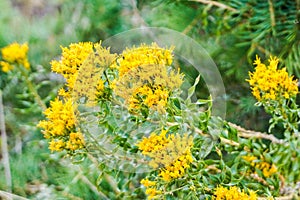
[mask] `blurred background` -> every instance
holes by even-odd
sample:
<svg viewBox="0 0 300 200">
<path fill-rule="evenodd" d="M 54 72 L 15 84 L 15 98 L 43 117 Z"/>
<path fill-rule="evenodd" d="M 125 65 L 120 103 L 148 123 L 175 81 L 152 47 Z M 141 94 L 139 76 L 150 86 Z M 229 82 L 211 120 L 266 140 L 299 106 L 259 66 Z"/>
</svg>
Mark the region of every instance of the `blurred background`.
<svg viewBox="0 0 300 200">
<path fill-rule="evenodd" d="M 15 42 L 22 43 L 29 42 L 29 61 L 31 65 L 31 81 L 35 83 L 39 94 L 47 106 L 56 95 L 58 89 L 63 83 L 63 79 L 52 73 L 50 67 L 50 60 L 58 59 L 61 52 L 60 46 L 67 46 L 73 42 L 89 41 L 96 42 L 130 29 L 142 27 L 163 27 L 172 29 L 188 35 L 202 45 L 214 60 L 222 76 L 226 90 L 227 120 L 251 130 L 266 131 L 269 117 L 262 109 L 254 106 L 255 100 L 252 96 L 247 82 L 248 72 L 253 70 L 253 60 L 257 54 L 264 60 L 271 55 L 279 56 L 281 67 L 285 66 L 290 74 L 294 74 L 296 78 L 300 78 L 300 0 L 222 0 L 218 1 L 200 0 L 185 1 L 175 0 L 50 0 L 0 0 L 0 48 Z M 78 165 L 72 165 L 67 161 L 63 159 L 64 153 L 50 154 L 47 142 L 36 125 L 43 117 L 41 108 L 37 104 L 21 79 L 8 80 L 6 73 L 0 72 L 0 88 L 3 92 L 3 100 L 12 182 L 12 189 L 8 188 L 4 176 L 4 164 L 0 163 L 0 191 L 10 191 L 17 195 L 32 199 L 101 199 L 101 191 L 97 191 L 96 185 L 98 174 L 93 171 L 93 163 L 85 161 Z M 198 84 L 197 96 L 204 96 L 205 82 Z M 195 78 L 197 74 L 186 70 L 187 77 Z M 108 188 L 106 193 L 110 192 Z"/>
</svg>

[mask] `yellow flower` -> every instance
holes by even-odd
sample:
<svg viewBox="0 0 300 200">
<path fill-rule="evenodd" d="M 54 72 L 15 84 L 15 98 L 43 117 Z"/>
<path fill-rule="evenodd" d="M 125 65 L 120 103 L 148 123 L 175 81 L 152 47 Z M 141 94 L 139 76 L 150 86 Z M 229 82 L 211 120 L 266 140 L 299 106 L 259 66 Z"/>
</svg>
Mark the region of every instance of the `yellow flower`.
<svg viewBox="0 0 300 200">
<path fill-rule="evenodd" d="M 151 134 L 148 138 L 144 137 L 142 141 L 137 144 L 138 148 L 142 151 L 142 154 L 146 155 L 150 155 L 151 152 L 160 150 L 161 149 L 169 142 L 170 142 L 170 139 L 167 137 L 166 136 L 167 131 L 166 130 L 162 130 L 160 134 L 161 135 L 156 135 L 155 133 L 151 133 Z"/>
<path fill-rule="evenodd" d="M 151 181 L 146 178 L 147 179 L 142 179 L 140 183 L 144 185 L 146 188 L 146 192 L 145 192 L 147 195 L 148 196 L 147 199 L 158 199 L 158 196 L 157 195 L 161 194 L 161 191 L 156 189 L 155 186 L 156 186 L 156 182 L 155 181 Z"/>
<path fill-rule="evenodd" d="M 158 196 L 156 195 L 161 194 L 161 191 L 160 191 L 155 188 L 147 188 L 145 193 L 149 196 L 148 197 L 147 199 L 149 200 L 154 199 L 158 199 Z"/>
<path fill-rule="evenodd" d="M 228 189 L 221 186 L 219 187 L 217 187 L 212 198 L 214 200 L 257 200 L 257 196 L 255 192 L 250 190 L 249 193 L 249 195 L 242 190 L 235 186 L 231 187 Z"/>
<path fill-rule="evenodd" d="M 30 65 L 28 61 L 27 55 L 29 48 L 27 43 L 21 44 L 15 42 L 1 49 L 2 59 L 7 62 L 1 62 L 2 70 L 2 71 L 6 72 L 14 68 L 10 65 L 13 64 L 19 64 L 23 65 L 26 69 L 30 69 Z"/>
<path fill-rule="evenodd" d="M 2 71 L 6 73 L 9 71 L 10 71 L 15 67 L 7 62 L 1 61 L 0 62 L 0 66 L 2 67 Z"/>
<path fill-rule="evenodd" d="M 84 139 L 82 133 L 78 132 L 74 133 L 73 131 L 72 133 L 70 133 L 69 137 L 69 141 L 67 141 L 66 145 L 66 149 L 74 151 L 74 150 L 83 148 L 84 146 Z"/>
<path fill-rule="evenodd" d="M 242 156 L 243 159 L 249 162 L 254 162 L 252 161 L 257 160 L 257 157 L 248 155 L 246 156 Z"/>
<path fill-rule="evenodd" d="M 39 122 L 38 127 L 44 129 L 43 131 L 44 137 L 51 140 L 49 144 L 49 149 L 53 151 L 60 151 L 63 149 L 70 150 L 74 151 L 74 150 L 84 148 L 84 140 L 83 135 L 79 132 L 74 132 L 76 129 L 76 122 L 77 124 L 76 114 L 77 106 L 72 104 L 71 98 L 65 101 L 59 100 L 57 97 L 55 100 L 50 102 L 50 107 L 45 110 L 44 113 L 47 120 L 43 120 Z"/>
<path fill-rule="evenodd" d="M 265 160 L 262 156 L 261 159 L 259 159 L 257 157 L 249 155 L 245 156 L 242 157 L 242 158 L 250 163 L 251 166 L 262 171 L 264 177 L 268 178 L 269 177 L 273 175 L 277 172 L 277 168 L 274 164 L 270 164 L 270 163 L 263 161 Z"/>
<path fill-rule="evenodd" d="M 116 64 L 112 65 L 117 68 L 118 68 L 119 72 L 119 75 L 122 76 L 132 69 L 142 65 L 155 65 L 170 66 L 173 58 L 172 53 L 173 48 L 167 49 L 162 48 L 157 45 L 156 43 L 152 43 L 151 45 L 142 44 L 138 47 L 132 47 L 134 48 L 124 50 L 121 55 L 119 59 L 117 59 Z"/>
<path fill-rule="evenodd" d="M 60 95 L 64 97 L 71 98 L 75 101 L 82 98 L 86 100 L 86 105 L 93 105 L 96 101 L 97 97 L 101 95 L 104 89 L 104 83 L 101 79 L 102 74 L 106 67 L 108 67 L 113 60 L 114 62 L 116 55 L 114 54 L 110 54 L 109 50 L 101 46 L 101 43 L 92 44 L 91 42 L 83 42 L 79 43 L 74 43 L 66 47 L 62 47 L 62 56 L 60 61 L 55 60 L 51 61 L 52 71 L 62 74 L 67 82 L 68 93 L 62 90 L 58 91 Z"/>
<path fill-rule="evenodd" d="M 262 161 L 264 162 L 260 162 L 255 165 L 256 168 L 261 170 L 263 173 L 264 177 L 268 178 L 269 177 L 276 173 L 277 172 L 277 168 L 273 163 L 272 165 L 269 163 Z"/>
<path fill-rule="evenodd" d="M 51 61 L 51 65 L 52 71 L 60 74 L 63 75 L 67 82 L 69 89 L 73 89 L 77 76 L 78 69 L 79 69 L 82 64 L 93 51 L 93 44 L 90 42 L 82 42 L 78 43 L 73 43 L 68 46 L 70 47 L 61 47 L 62 51 L 62 55 L 61 60 L 55 60 Z"/>
<path fill-rule="evenodd" d="M 149 108 L 164 112 L 164 109 L 167 103 L 168 98 L 170 93 L 168 90 L 164 89 L 160 86 L 154 88 L 150 86 L 145 85 L 139 88 L 138 88 L 133 92 L 132 97 L 128 100 L 129 106 L 129 110 L 139 109 L 143 104 Z"/>
<path fill-rule="evenodd" d="M 155 181 L 151 181 L 147 179 L 142 179 L 140 183 L 144 185 L 146 187 L 155 186 L 156 182 Z"/>
<path fill-rule="evenodd" d="M 187 135 L 181 136 L 179 134 L 166 136 L 167 131 L 163 130 L 160 135 L 152 133 L 148 139 L 144 137 L 142 141 L 137 144 L 137 145 L 144 155 L 148 156 L 153 159 L 149 163 L 150 166 L 154 168 L 163 167 L 160 171 L 159 176 L 165 181 L 169 181 L 180 177 L 184 175 L 185 171 L 193 160 L 190 150 L 193 144 L 193 138 Z"/>
<path fill-rule="evenodd" d="M 281 69 L 277 69 L 278 62 L 279 62 L 278 58 L 270 56 L 269 63 L 268 67 L 265 64 L 261 63 L 260 59 L 257 55 L 253 65 L 257 65 L 254 72 L 249 72 L 250 79 L 246 81 L 248 81 L 251 87 L 253 96 L 259 101 L 278 100 L 283 97 L 283 98 L 288 99 L 292 97 L 295 97 L 298 92 L 297 80 L 293 80 L 293 76 L 290 77 L 286 71 L 286 68 Z"/>
<path fill-rule="evenodd" d="M 118 69 L 119 74 L 119 78 L 114 81 L 112 88 L 116 95 L 122 97 L 127 105 L 129 110 L 133 113 L 137 113 L 141 108 L 145 108 L 157 111 L 161 113 L 164 113 L 170 94 L 181 87 L 183 75 L 173 70 L 169 70 L 173 58 L 172 53 L 172 49 L 166 49 L 159 47 L 155 42 L 151 45 L 147 45 L 143 44 L 138 47 L 134 47 L 130 49 L 126 49 L 114 63 L 112 68 Z"/>
<path fill-rule="evenodd" d="M 47 120 L 42 120 L 37 126 L 44 129 L 43 133 L 46 138 L 49 138 L 53 136 L 62 136 L 67 134 L 67 130 L 71 130 L 74 129 L 76 121 L 75 113 L 76 107 L 72 102 L 71 100 L 64 102 L 56 98 L 55 100 L 50 102 L 50 107 L 45 110 L 44 113 L 46 116 Z"/>
<path fill-rule="evenodd" d="M 65 146 L 65 142 L 62 140 L 56 140 L 54 139 L 50 141 L 49 144 L 49 149 L 52 151 L 61 151 L 63 150 Z"/>
<path fill-rule="evenodd" d="M 179 69 L 177 72 L 169 69 L 169 66 L 161 64 L 150 64 L 145 61 L 145 64 L 139 62 L 138 66 L 133 67 L 113 82 L 113 90 L 116 95 L 124 99 L 126 104 L 128 105 L 128 109 L 133 113 L 137 113 L 141 107 L 145 107 L 149 109 L 163 113 L 165 112 L 166 106 L 170 95 L 179 89 L 183 81 L 183 75 L 179 73 Z"/>
</svg>

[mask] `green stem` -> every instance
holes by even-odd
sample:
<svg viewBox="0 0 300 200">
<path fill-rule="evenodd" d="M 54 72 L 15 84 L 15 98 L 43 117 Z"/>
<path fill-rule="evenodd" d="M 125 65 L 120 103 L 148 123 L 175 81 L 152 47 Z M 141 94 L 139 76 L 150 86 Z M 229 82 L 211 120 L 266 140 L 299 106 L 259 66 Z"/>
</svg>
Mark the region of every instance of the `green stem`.
<svg viewBox="0 0 300 200">
<path fill-rule="evenodd" d="M 35 101 L 42 109 L 42 111 L 46 110 L 47 108 L 45 104 L 42 100 L 36 89 L 33 85 L 33 84 L 30 79 L 28 73 L 24 68 L 20 66 L 19 68 L 21 72 L 21 75 L 24 77 L 26 85 L 27 85 L 29 91 L 33 96 Z"/>
</svg>

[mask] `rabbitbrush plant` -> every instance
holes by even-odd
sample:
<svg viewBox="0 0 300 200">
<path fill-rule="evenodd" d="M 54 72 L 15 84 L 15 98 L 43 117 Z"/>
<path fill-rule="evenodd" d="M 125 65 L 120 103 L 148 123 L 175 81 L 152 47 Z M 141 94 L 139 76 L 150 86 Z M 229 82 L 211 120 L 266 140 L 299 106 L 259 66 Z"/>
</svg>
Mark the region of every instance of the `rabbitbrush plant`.
<svg viewBox="0 0 300 200">
<path fill-rule="evenodd" d="M 269 58 L 269 64 L 264 64 L 258 56 L 254 62 L 255 70 L 249 73 L 249 82 L 253 94 L 257 100 L 256 106 L 262 106 L 271 115 L 269 133 L 264 133 L 248 130 L 210 114 L 214 102 L 209 95 L 206 99 L 191 100 L 201 76 L 200 74 L 184 96 L 182 92 L 186 77 L 181 72 L 172 52 L 176 45 L 169 47 L 162 47 L 155 43 L 129 47 L 119 54 L 112 53 L 100 43 L 83 42 L 71 44 L 67 47 L 62 47 L 61 59 L 51 61 L 52 71 L 62 75 L 66 81 L 64 86 L 60 89 L 56 98 L 44 112 L 45 118 L 38 125 L 42 130 L 44 136 L 49 142 L 49 149 L 53 152 L 65 151 L 73 162 L 80 162 L 85 159 L 91 159 L 97 167 L 90 169 L 98 171 L 99 176 L 95 184 L 104 199 L 187 199 L 252 199 L 288 196 L 297 198 L 299 194 L 300 168 L 300 150 L 299 129 L 300 110 L 295 102 L 298 92 L 297 81 L 283 69 L 278 69 L 279 60 L 275 57 Z M 279 138 L 273 135 L 272 130 L 282 126 L 284 130 Z"/>
</svg>

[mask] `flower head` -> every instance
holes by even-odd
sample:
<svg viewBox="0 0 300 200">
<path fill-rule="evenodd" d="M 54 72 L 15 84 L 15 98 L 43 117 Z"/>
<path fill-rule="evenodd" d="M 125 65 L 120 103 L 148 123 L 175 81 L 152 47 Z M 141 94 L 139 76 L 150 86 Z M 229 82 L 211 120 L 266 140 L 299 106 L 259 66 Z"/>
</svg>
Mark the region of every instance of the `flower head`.
<svg viewBox="0 0 300 200">
<path fill-rule="evenodd" d="M 45 110 L 44 113 L 46 116 L 47 120 L 43 120 L 39 122 L 38 127 L 44 129 L 43 132 L 45 138 L 50 139 L 49 146 L 50 151 L 60 151 L 64 149 L 73 151 L 77 149 L 80 149 L 84 147 L 84 140 L 83 136 L 80 132 L 76 132 L 76 125 L 77 121 L 76 116 L 76 105 L 73 105 L 71 99 L 64 101 L 60 100 L 57 98 L 50 103 L 50 107 Z"/>
<path fill-rule="evenodd" d="M 122 52 L 121 56 L 116 61 L 113 66 L 119 70 L 119 73 L 120 77 L 122 76 L 132 69 L 142 65 L 157 65 L 170 66 L 172 62 L 173 57 L 172 52 L 173 48 L 167 49 L 162 48 L 157 45 L 156 43 L 152 43 L 151 45 L 142 44 L 138 47 L 128 48 Z"/>
<path fill-rule="evenodd" d="M 173 93 L 179 89 L 183 81 L 182 82 L 183 75 L 173 70 L 168 71 L 167 67 L 160 65 L 141 65 L 129 71 L 121 77 L 115 80 L 113 90 L 115 94 L 123 98 L 128 106 L 128 109 L 134 113 L 138 112 L 142 107 L 164 113 L 166 108 L 167 103 L 169 98 Z"/>
<path fill-rule="evenodd" d="M 74 87 L 76 81 L 77 75 L 79 69 L 82 64 L 93 51 L 93 44 L 90 42 L 82 42 L 78 43 L 73 43 L 68 46 L 70 47 L 61 47 L 62 51 L 62 56 L 60 60 L 55 60 L 51 61 L 51 65 L 52 71 L 60 74 L 63 75 L 67 82 L 67 84 L 68 88 L 72 90 Z"/>
<path fill-rule="evenodd" d="M 147 199 L 151 200 L 152 199 L 157 199 L 159 198 L 158 195 L 161 194 L 161 191 L 156 189 L 155 186 L 156 186 L 156 182 L 155 181 L 151 181 L 147 179 L 142 179 L 140 183 L 146 187 L 146 192 L 145 192 L 148 196 L 147 195 Z"/>
<path fill-rule="evenodd" d="M 238 187 L 234 186 L 233 186 L 228 189 L 221 186 L 219 187 L 217 187 L 212 198 L 214 200 L 256 200 L 257 198 L 257 197 L 256 193 L 250 190 L 249 193 L 250 194 L 245 193 L 244 191 L 239 189 Z"/>
<path fill-rule="evenodd" d="M 12 63 L 13 64 L 19 64 L 23 65 L 26 69 L 30 69 L 30 65 L 28 61 L 27 55 L 29 48 L 27 43 L 21 44 L 15 42 L 1 49 L 2 59 L 5 61 L 1 61 L 0 64 L 2 67 L 2 71 L 7 72 L 13 69 Z"/>
<path fill-rule="evenodd" d="M 124 50 L 120 57 L 111 65 L 118 70 L 119 77 L 113 82 L 113 90 L 115 94 L 123 98 L 128 106 L 129 111 L 133 113 L 138 113 L 143 108 L 154 110 L 163 113 L 165 112 L 165 108 L 167 104 L 169 96 L 177 89 L 179 89 L 183 81 L 182 82 L 183 75 L 178 72 L 169 69 L 173 59 L 172 48 L 168 49 L 162 48 L 155 43 L 151 45 L 142 44 L 141 46 Z"/>
<path fill-rule="evenodd" d="M 63 75 L 67 82 L 66 87 L 67 85 L 68 93 L 63 89 L 59 90 L 59 94 L 64 97 L 73 98 L 73 101 L 75 101 L 83 97 L 84 97 L 89 105 L 95 103 L 97 97 L 101 95 L 104 89 L 104 83 L 101 77 L 105 69 L 109 66 L 111 62 L 115 60 L 116 55 L 110 53 L 110 50 L 105 48 L 101 46 L 101 43 L 92 44 L 91 42 L 79 43 L 74 43 L 66 47 L 62 47 L 62 56 L 60 61 L 54 60 L 51 63 L 52 67 L 52 71 Z"/>
<path fill-rule="evenodd" d="M 170 134 L 170 135 L 166 136 L 167 131 L 162 130 L 161 134 L 157 135 L 153 133 L 147 138 L 144 137 L 142 141 L 137 144 L 140 150 L 142 150 L 142 154 L 146 155 L 152 159 L 149 163 L 150 167 L 157 168 L 162 167 L 159 174 L 164 181 L 169 181 L 180 177 L 184 175 L 185 169 L 189 168 L 189 165 L 193 160 L 190 150 L 193 144 L 193 138 L 188 136 L 186 133 L 184 136 Z"/>
<path fill-rule="evenodd" d="M 293 80 L 293 76 L 289 76 L 287 72 L 286 73 L 286 68 L 280 69 L 276 69 L 279 61 L 277 57 L 270 57 L 269 61 L 269 65 L 267 67 L 265 64 L 261 63 L 260 59 L 257 55 L 253 65 L 256 65 L 255 71 L 249 73 L 250 79 L 246 81 L 248 81 L 250 85 L 254 96 L 258 101 L 262 101 L 277 100 L 281 98 L 289 99 L 291 97 L 295 97 L 298 92 L 297 80 Z"/>
<path fill-rule="evenodd" d="M 13 65 L 9 64 L 9 63 L 4 61 L 0 61 L 0 66 L 2 67 L 2 71 L 6 73 L 9 71 L 10 71 L 15 67 Z"/>
<path fill-rule="evenodd" d="M 265 161 L 266 160 L 262 157 L 259 159 L 258 157 L 250 155 L 246 155 L 246 156 L 241 157 L 250 164 L 253 168 L 259 170 L 262 172 L 263 176 L 267 178 L 272 176 L 272 175 L 276 174 L 277 171 L 277 167 L 273 164 Z"/>
</svg>

